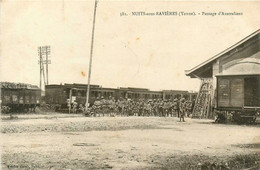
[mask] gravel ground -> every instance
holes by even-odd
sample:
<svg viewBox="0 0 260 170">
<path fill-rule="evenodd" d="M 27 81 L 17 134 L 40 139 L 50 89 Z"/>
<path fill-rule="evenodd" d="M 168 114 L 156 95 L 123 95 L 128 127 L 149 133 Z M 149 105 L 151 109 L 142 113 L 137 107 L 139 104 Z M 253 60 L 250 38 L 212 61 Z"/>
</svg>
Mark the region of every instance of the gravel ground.
<svg viewBox="0 0 260 170">
<path fill-rule="evenodd" d="M 84 117 L 80 115 L 71 115 L 50 114 L 46 115 L 23 115 L 11 120 L 2 117 L 1 128 L 1 146 L 2 156 L 1 163 L 3 169 L 249 169 L 260 169 L 260 129 L 258 125 L 234 125 L 214 124 L 212 120 L 208 120 L 186 119 L 186 122 L 179 122 L 177 118 L 139 117 L 98 117 L 94 118 Z"/>
<path fill-rule="evenodd" d="M 157 126 L 157 122 L 161 125 L 165 125 L 169 124 L 169 120 L 162 118 L 152 119 L 154 118 L 129 117 L 128 118 L 124 117 L 99 117 L 95 118 L 85 117 L 75 117 L 69 118 L 50 116 L 52 117 L 46 117 L 34 119 L 30 118 L 25 120 L 24 118 L 20 119 L 8 120 L 2 121 L 2 125 L 1 130 L 2 133 L 17 133 L 40 132 L 77 132 L 92 131 L 111 130 L 118 131 L 116 130 L 137 129 L 156 129 L 162 127 Z M 146 121 L 143 120 L 146 119 Z"/>
</svg>

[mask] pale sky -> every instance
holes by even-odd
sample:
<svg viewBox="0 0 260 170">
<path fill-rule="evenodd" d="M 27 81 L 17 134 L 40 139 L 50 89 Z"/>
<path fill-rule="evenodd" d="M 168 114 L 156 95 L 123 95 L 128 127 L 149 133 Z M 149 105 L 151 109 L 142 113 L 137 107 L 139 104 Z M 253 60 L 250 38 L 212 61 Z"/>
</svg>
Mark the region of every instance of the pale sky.
<svg viewBox="0 0 260 170">
<path fill-rule="evenodd" d="M 97 10 L 95 36 L 91 84 L 97 84 L 106 87 L 133 87 L 148 88 L 152 90 L 170 89 L 183 90 L 199 90 L 199 79 L 191 79 L 185 75 L 184 70 L 190 69 L 234 44 L 260 28 L 260 2 L 176 2 L 164 1 L 158 2 L 99 1 Z M 87 76 L 83 76 L 81 72 L 88 74 L 88 64 L 89 60 L 94 1 L 73 1 L 45 0 L 39 1 L 19 0 L 15 1 L 1 1 L 1 56 L 0 65 L 1 81 L 20 82 L 39 85 L 38 46 L 51 45 L 51 62 L 49 69 L 49 84 L 72 83 L 87 83 Z M 206 12 L 242 12 L 243 16 L 140 16 L 120 16 L 120 12 L 130 13 L 139 11 L 150 12 L 164 11 L 191 12 L 201 13 Z"/>
</svg>

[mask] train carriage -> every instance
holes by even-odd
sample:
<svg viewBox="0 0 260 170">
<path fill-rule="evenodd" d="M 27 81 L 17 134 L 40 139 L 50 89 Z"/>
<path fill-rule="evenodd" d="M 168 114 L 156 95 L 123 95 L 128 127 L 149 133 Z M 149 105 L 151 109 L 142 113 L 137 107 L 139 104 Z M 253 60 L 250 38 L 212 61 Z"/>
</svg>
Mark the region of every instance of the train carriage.
<svg viewBox="0 0 260 170">
<path fill-rule="evenodd" d="M 260 75 L 227 75 L 223 76 L 217 76 L 217 110 L 222 112 L 222 114 L 226 114 L 230 114 L 233 121 L 240 122 L 254 122 L 260 110 Z M 225 115 L 226 119 L 229 116 Z"/>
<path fill-rule="evenodd" d="M 66 84 L 62 85 L 46 85 L 45 87 L 46 91 L 45 96 L 45 102 L 50 105 L 52 105 L 50 107 L 56 111 L 64 112 L 68 112 L 69 111 L 69 107 L 68 106 L 74 102 L 75 102 L 79 105 L 80 104 L 85 105 L 86 101 L 86 97 L 87 85 L 83 84 Z M 99 94 L 100 90 L 99 91 L 100 86 L 95 85 L 91 85 L 90 88 L 91 88 L 90 99 L 90 104 L 92 105 L 97 96 L 102 94 Z"/>
<path fill-rule="evenodd" d="M 12 104 L 12 96 L 10 95 L 11 91 L 11 89 L 5 89 L 5 91 L 2 87 L 1 89 L 1 106 L 7 106 L 11 104 Z"/>
<path fill-rule="evenodd" d="M 30 107 L 33 111 L 37 106 L 40 106 L 41 100 L 41 90 L 36 86 L 31 85 L 27 84 L 16 83 L 2 82 L 0 83 L 1 87 L 1 109 L 3 113 L 8 112 L 25 112 L 29 111 Z"/>
<path fill-rule="evenodd" d="M 68 94 L 66 93 L 69 93 L 67 89 L 60 85 L 49 85 L 45 87 L 45 96 L 44 98 L 46 103 L 51 105 L 52 108 L 57 111 L 58 110 L 66 107 L 67 97 Z"/>
</svg>

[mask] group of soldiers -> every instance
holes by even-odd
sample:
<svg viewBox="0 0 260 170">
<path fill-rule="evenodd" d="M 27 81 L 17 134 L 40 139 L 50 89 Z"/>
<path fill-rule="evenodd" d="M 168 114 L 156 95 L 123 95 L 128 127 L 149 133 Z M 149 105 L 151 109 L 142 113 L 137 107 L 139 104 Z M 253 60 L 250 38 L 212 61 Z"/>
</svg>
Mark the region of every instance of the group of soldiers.
<svg viewBox="0 0 260 170">
<path fill-rule="evenodd" d="M 189 116 L 192 112 L 193 107 L 194 103 L 190 101 L 183 98 L 179 99 L 175 98 L 174 100 L 150 99 L 146 100 L 142 99 L 135 100 L 131 99 L 120 98 L 116 101 L 112 96 L 107 99 L 102 97 L 96 99 L 93 105 L 89 107 L 87 111 L 81 110 L 88 116 L 106 116 L 104 115 L 113 116 L 147 116 L 170 117 L 175 117 L 173 116 L 179 117 L 183 122 L 185 116 Z M 81 105 L 79 106 L 80 110 L 85 108 Z"/>
</svg>

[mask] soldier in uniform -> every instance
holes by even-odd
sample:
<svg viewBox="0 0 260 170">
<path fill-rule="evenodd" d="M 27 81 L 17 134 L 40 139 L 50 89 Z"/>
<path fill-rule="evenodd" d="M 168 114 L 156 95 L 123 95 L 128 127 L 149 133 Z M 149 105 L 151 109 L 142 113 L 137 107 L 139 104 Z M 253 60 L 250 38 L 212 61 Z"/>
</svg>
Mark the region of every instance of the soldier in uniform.
<svg viewBox="0 0 260 170">
<path fill-rule="evenodd" d="M 155 98 L 152 102 L 152 116 L 156 116 L 157 115 L 156 110 L 156 106 L 157 102 Z"/>
<path fill-rule="evenodd" d="M 171 117 L 172 117 L 172 102 L 170 98 L 168 101 L 168 106 L 167 104 L 168 108 L 167 111 L 168 109 L 168 116 Z"/>
<path fill-rule="evenodd" d="M 129 116 L 133 116 L 134 114 L 135 104 L 134 100 L 130 100 L 129 105 Z"/>
<path fill-rule="evenodd" d="M 192 108 L 192 102 L 191 101 L 187 101 L 186 103 L 186 107 L 187 117 L 190 117 Z"/>
<path fill-rule="evenodd" d="M 192 115 L 194 108 L 196 100 L 194 98 L 192 101 L 191 112 Z"/>
<path fill-rule="evenodd" d="M 171 99 L 169 101 L 169 116 L 172 117 L 173 117 L 173 103 Z"/>
<path fill-rule="evenodd" d="M 154 99 L 155 100 L 151 100 L 151 116 L 155 116 L 156 112 L 155 114 L 155 110 L 156 100 Z"/>
<path fill-rule="evenodd" d="M 122 104 L 122 115 L 125 116 L 127 111 L 127 99 L 123 99 Z"/>
<path fill-rule="evenodd" d="M 82 104 L 80 104 L 79 107 L 80 112 L 84 113 L 85 110 Z"/>
<path fill-rule="evenodd" d="M 117 103 L 115 99 L 116 98 L 112 98 L 113 102 L 113 115 L 115 116 L 117 112 Z"/>
<path fill-rule="evenodd" d="M 185 98 L 184 103 L 184 116 L 187 116 L 188 112 L 188 100 L 187 102 Z"/>
<path fill-rule="evenodd" d="M 139 107 L 138 109 L 139 105 L 139 101 L 134 101 L 133 106 L 133 114 L 134 116 L 138 116 L 138 115 Z"/>
<path fill-rule="evenodd" d="M 124 114 L 127 116 L 131 115 L 130 114 L 130 109 L 131 111 L 130 105 L 131 99 L 126 98 L 126 99 L 124 103 Z"/>
<path fill-rule="evenodd" d="M 77 106 L 78 106 L 77 102 L 73 102 L 72 110 L 74 114 L 77 113 Z"/>
<path fill-rule="evenodd" d="M 162 117 L 163 115 L 163 106 L 164 104 L 163 100 L 159 100 L 159 116 Z"/>
<path fill-rule="evenodd" d="M 142 108 L 142 116 L 145 116 L 146 114 L 146 102 L 144 98 L 142 101 L 143 110 Z"/>
<path fill-rule="evenodd" d="M 117 103 L 118 111 L 118 115 L 119 113 L 122 117 L 123 111 L 123 99 L 121 96 Z"/>
<path fill-rule="evenodd" d="M 100 111 L 101 103 L 99 98 L 98 96 L 94 103 L 93 108 L 94 114 L 94 116 L 95 118 L 98 112 L 100 117 Z"/>
<path fill-rule="evenodd" d="M 120 111 L 119 113 L 119 99 L 117 99 L 115 103 L 115 111 L 116 115 L 119 115 Z"/>
<path fill-rule="evenodd" d="M 178 117 L 180 117 L 180 98 L 177 102 L 177 109 Z"/>
<path fill-rule="evenodd" d="M 83 112 L 86 117 L 89 117 L 94 114 L 93 110 L 94 106 L 90 107 L 88 107 L 86 111 L 83 107 L 84 111 L 85 112 Z"/>
<path fill-rule="evenodd" d="M 173 102 L 170 98 L 169 103 L 169 116 L 172 117 L 173 117 Z"/>
<path fill-rule="evenodd" d="M 147 116 L 151 116 L 152 112 L 152 108 L 151 101 L 148 101 L 147 104 Z"/>
<path fill-rule="evenodd" d="M 178 107 L 178 100 L 176 97 L 173 102 L 173 106 L 174 114 L 178 116 L 179 118 Z"/>
<path fill-rule="evenodd" d="M 159 106 L 160 102 L 159 99 L 155 101 L 154 108 L 155 114 L 153 115 L 158 116 L 159 116 Z"/>
<path fill-rule="evenodd" d="M 172 108 L 172 106 L 170 98 L 167 102 L 167 117 L 171 117 L 172 113 L 172 110 L 171 112 Z"/>
<path fill-rule="evenodd" d="M 114 109 L 114 101 L 111 96 L 109 96 L 108 103 L 108 113 L 110 117 L 113 113 L 114 111 L 113 107 Z"/>
<path fill-rule="evenodd" d="M 137 100 L 135 105 L 136 109 L 135 107 L 135 112 L 136 116 L 141 116 L 139 114 L 140 104 L 140 100 Z"/>
<path fill-rule="evenodd" d="M 182 119 L 184 123 L 185 119 L 184 121 L 185 113 L 185 100 L 183 97 L 180 101 L 180 123 Z"/>
<path fill-rule="evenodd" d="M 139 104 L 139 116 L 143 116 L 143 111 L 144 105 L 143 100 L 140 99 Z"/>
<path fill-rule="evenodd" d="M 106 106 L 106 102 L 103 96 L 101 96 L 100 105 L 100 115 L 102 112 L 103 117 L 104 117 Z"/>
<path fill-rule="evenodd" d="M 168 111 L 168 100 L 164 100 L 163 105 L 163 116 L 166 117 L 167 117 Z"/>
</svg>

